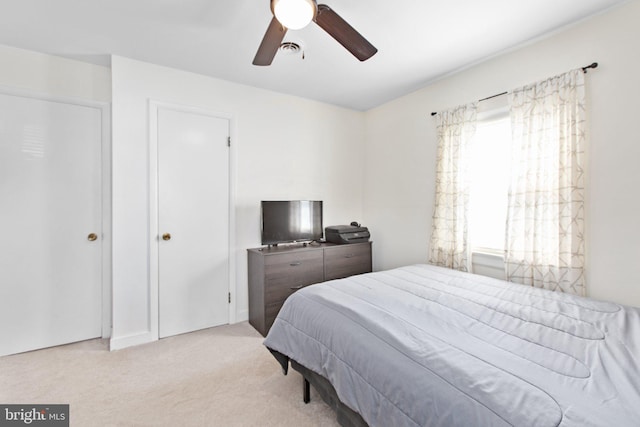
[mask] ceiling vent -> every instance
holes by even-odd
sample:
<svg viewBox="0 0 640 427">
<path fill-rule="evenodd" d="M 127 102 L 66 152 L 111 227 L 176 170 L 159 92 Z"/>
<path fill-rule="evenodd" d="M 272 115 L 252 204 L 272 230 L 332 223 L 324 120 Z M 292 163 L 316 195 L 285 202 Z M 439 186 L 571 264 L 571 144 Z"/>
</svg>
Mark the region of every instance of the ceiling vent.
<svg viewBox="0 0 640 427">
<path fill-rule="evenodd" d="M 291 55 L 299 53 L 301 50 L 301 48 L 299 44 L 294 42 L 282 42 L 280 46 L 280 51 L 285 54 Z"/>
</svg>

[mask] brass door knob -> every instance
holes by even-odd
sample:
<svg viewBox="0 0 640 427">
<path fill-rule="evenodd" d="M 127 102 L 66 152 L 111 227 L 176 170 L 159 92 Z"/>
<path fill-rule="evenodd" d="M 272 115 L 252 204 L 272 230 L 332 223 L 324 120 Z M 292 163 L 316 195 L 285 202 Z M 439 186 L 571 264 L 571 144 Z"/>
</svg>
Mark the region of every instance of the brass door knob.
<svg viewBox="0 0 640 427">
<path fill-rule="evenodd" d="M 165 233 L 162 235 L 162 239 L 166 241 L 168 241 L 172 238 L 171 237 L 170 233 Z"/>
<path fill-rule="evenodd" d="M 93 233 L 90 233 L 87 237 L 87 238 L 89 241 L 93 241 L 97 240 L 98 237 L 97 234 Z"/>
</svg>

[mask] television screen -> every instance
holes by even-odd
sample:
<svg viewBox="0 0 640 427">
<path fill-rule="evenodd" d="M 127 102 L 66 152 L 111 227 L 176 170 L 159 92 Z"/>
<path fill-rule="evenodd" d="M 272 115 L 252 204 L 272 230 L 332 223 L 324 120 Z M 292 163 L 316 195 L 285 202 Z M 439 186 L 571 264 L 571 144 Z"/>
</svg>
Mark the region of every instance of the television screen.
<svg viewBox="0 0 640 427">
<path fill-rule="evenodd" d="M 262 231 L 262 245 L 270 245 L 291 242 L 304 242 L 318 240 L 323 237 L 322 209 L 322 201 L 294 200 L 296 201 L 262 201 L 261 205 Z"/>
</svg>

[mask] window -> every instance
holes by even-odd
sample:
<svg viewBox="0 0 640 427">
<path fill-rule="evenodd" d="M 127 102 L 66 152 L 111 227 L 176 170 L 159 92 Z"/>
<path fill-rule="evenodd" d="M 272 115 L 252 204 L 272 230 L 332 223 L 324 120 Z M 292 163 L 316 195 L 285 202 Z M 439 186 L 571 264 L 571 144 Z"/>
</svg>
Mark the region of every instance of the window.
<svg viewBox="0 0 640 427">
<path fill-rule="evenodd" d="M 470 177 L 471 181 L 469 207 L 469 241 L 472 252 L 483 252 L 494 253 L 502 255 L 504 251 L 506 215 L 509 180 L 511 128 L 507 109 L 493 110 L 488 114 L 479 114 L 476 132 L 472 145 L 470 164 Z"/>
<path fill-rule="evenodd" d="M 566 73 L 514 90 L 505 97 L 498 95 L 456 107 L 437 116 L 438 144 L 436 178 L 436 194 L 429 259 L 431 264 L 467 271 L 473 268 L 473 255 L 480 254 L 480 258 L 503 260 L 507 280 L 545 288 L 584 295 L 584 204 L 585 104 L 584 73 L 578 68 Z"/>
</svg>

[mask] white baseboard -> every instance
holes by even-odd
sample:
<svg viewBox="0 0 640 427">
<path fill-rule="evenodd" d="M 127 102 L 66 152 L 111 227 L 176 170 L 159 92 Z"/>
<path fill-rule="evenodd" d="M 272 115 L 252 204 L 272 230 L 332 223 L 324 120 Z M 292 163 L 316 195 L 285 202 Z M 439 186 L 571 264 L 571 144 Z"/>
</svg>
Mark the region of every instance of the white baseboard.
<svg viewBox="0 0 640 427">
<path fill-rule="evenodd" d="M 237 311 L 236 316 L 235 322 L 233 323 L 238 323 L 246 321 L 248 321 L 249 317 L 248 314 L 248 310 L 239 310 L 241 311 Z"/>
<path fill-rule="evenodd" d="M 118 337 L 112 337 L 110 340 L 110 350 L 112 351 L 152 342 L 159 340 L 149 330 L 144 332 Z M 248 321 L 248 310 L 243 310 L 238 312 L 234 323 L 238 323 Z"/>
<path fill-rule="evenodd" d="M 149 330 L 145 332 L 119 337 L 114 337 L 110 339 L 110 351 L 118 350 L 129 347 L 147 343 L 152 342 L 157 340 Z"/>
</svg>

